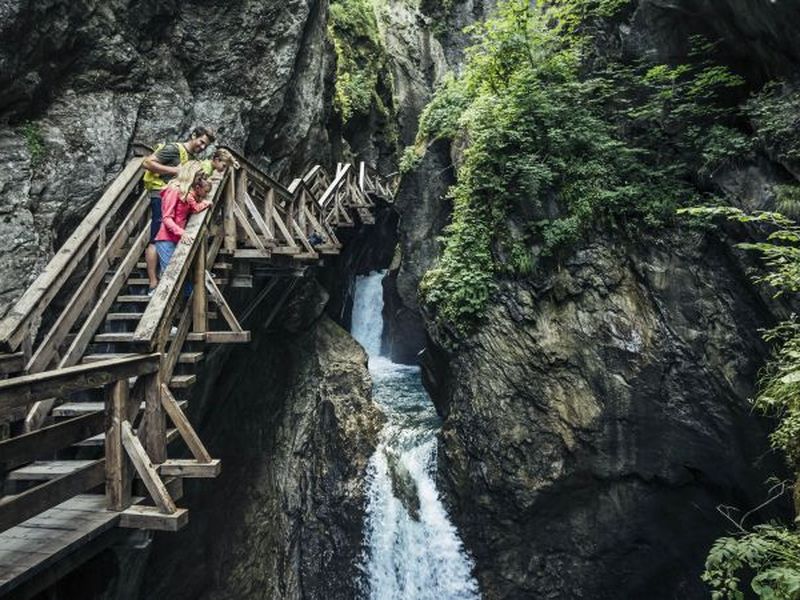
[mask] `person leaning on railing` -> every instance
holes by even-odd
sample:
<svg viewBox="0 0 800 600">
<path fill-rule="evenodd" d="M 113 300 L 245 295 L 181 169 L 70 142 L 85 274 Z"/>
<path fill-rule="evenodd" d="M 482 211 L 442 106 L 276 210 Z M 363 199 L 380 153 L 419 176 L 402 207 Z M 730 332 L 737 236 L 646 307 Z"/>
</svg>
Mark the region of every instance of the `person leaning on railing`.
<svg viewBox="0 0 800 600">
<path fill-rule="evenodd" d="M 145 188 L 150 192 L 151 218 L 151 228 L 150 243 L 145 252 L 145 256 L 149 286 L 148 294 L 152 295 L 158 282 L 158 254 L 154 244 L 155 238 L 161 226 L 162 216 L 161 210 L 162 204 L 161 192 L 167 186 L 168 182 L 178 174 L 179 167 L 194 158 L 196 154 L 203 152 L 216 138 L 210 129 L 203 127 L 198 127 L 193 130 L 189 139 L 184 142 L 175 142 L 160 144 L 153 153 L 144 159 L 143 165 L 146 170 L 144 177 Z"/>
<path fill-rule="evenodd" d="M 205 200 L 212 186 L 205 173 L 200 162 L 191 160 L 180 167 L 178 175 L 162 192 L 162 222 L 154 239 L 159 261 L 159 276 L 164 272 L 179 242 L 190 244 L 195 240 L 184 231 L 190 214 L 204 211 L 213 203 Z"/>
<path fill-rule="evenodd" d="M 219 148 L 214 151 L 211 159 L 202 161 L 203 170 L 209 178 L 222 177 L 228 168 L 239 169 L 240 167 L 239 163 L 229 151 L 223 148 Z"/>
</svg>

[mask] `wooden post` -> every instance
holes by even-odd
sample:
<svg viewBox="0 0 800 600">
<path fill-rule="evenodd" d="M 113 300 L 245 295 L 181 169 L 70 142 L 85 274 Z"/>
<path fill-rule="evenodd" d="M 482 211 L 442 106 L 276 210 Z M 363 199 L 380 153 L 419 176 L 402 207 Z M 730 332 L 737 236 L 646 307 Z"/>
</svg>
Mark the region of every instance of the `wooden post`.
<svg viewBox="0 0 800 600">
<path fill-rule="evenodd" d="M 265 210 L 264 212 L 265 216 L 264 220 L 266 225 L 269 236 L 269 241 L 275 241 L 275 228 L 273 219 L 274 211 L 274 205 L 275 193 L 274 189 L 270 188 L 266 191 L 265 204 Z"/>
<path fill-rule="evenodd" d="M 196 255 L 194 265 L 193 282 L 194 290 L 192 298 L 193 308 L 192 307 L 193 316 L 192 325 L 194 333 L 205 333 L 208 328 L 207 301 L 207 295 L 205 287 L 206 262 L 207 252 L 207 239 L 204 235 L 197 243 L 201 244 Z"/>
<path fill-rule="evenodd" d="M 224 192 L 224 209 L 223 218 L 224 240 L 224 248 L 231 253 L 235 251 L 237 234 L 234 213 L 234 204 L 236 200 L 236 186 L 234 182 L 235 176 L 233 172 L 228 179 Z"/>
<path fill-rule="evenodd" d="M 167 459 L 166 436 L 166 421 L 161 399 L 161 390 L 160 371 L 144 377 L 145 412 L 143 421 L 145 425 L 145 448 L 152 462 L 156 464 L 162 464 Z"/>
<path fill-rule="evenodd" d="M 105 387 L 106 433 L 105 446 L 106 468 L 106 496 L 108 508 L 115 511 L 123 511 L 131 505 L 131 481 L 129 463 L 122 444 L 122 423 L 127 421 L 129 384 L 126 378 L 110 384 Z"/>
</svg>

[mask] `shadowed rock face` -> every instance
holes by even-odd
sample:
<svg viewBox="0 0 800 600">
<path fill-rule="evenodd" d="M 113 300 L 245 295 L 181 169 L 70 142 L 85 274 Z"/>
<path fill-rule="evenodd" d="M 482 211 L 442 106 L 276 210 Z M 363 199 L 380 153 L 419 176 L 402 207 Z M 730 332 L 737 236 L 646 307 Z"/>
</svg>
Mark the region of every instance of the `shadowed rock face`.
<svg viewBox="0 0 800 600">
<path fill-rule="evenodd" d="M 191 520 L 185 531 L 156 539 L 141 598 L 170 598 L 190 600 L 253 600 L 267 598 L 306 599 L 355 598 L 359 580 L 358 561 L 361 545 L 364 498 L 363 472 L 376 444 L 382 418 L 372 398 L 364 351 L 338 326 L 324 316 L 310 327 L 305 320 L 299 329 L 260 335 L 252 347 L 236 350 L 222 363 L 213 358 L 205 368 L 204 382 L 215 382 L 193 406 L 202 425 L 200 433 L 214 456 L 222 458 L 223 474 L 212 482 L 199 482 L 199 493 L 190 493 L 186 501 L 191 508 Z M 293 323 L 292 313 L 314 304 L 313 284 L 298 293 L 297 300 L 278 321 Z"/>
<path fill-rule="evenodd" d="M 727 528 L 715 509 L 720 503 L 750 509 L 764 500 L 766 476 L 782 470 L 781 461 L 766 450 L 766 428 L 751 413 L 747 398 L 766 351 L 757 330 L 771 323 L 771 312 L 753 292 L 736 258 L 724 244 L 699 234 L 679 235 L 627 250 L 601 241 L 585 247 L 544 284 L 523 283 L 504 288 L 484 325 L 462 352 L 450 357 L 449 370 L 434 397 L 446 419 L 440 441 L 439 470 L 442 485 L 450 494 L 454 518 L 476 560 L 478 577 L 486 598 L 703 598 L 708 595 L 699 578 L 709 544 Z"/>
</svg>

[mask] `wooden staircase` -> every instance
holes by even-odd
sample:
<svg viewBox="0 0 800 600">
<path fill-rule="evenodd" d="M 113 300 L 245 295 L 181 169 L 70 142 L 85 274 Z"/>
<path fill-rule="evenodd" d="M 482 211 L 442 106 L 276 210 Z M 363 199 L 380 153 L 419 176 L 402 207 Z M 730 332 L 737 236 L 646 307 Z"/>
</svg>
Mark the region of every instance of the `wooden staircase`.
<svg viewBox="0 0 800 600">
<path fill-rule="evenodd" d="M 277 285 L 304 272 L 303 266 L 338 254 L 342 246 L 335 230 L 373 222 L 376 198 L 391 201 L 394 187 L 365 165 L 339 165 L 333 178 L 317 165 L 285 187 L 253 163 L 232 150 L 243 167 L 213 182 L 211 209 L 191 217 L 185 230 L 195 239 L 191 245 L 179 244 L 153 295 L 149 296 L 143 256 L 149 237 L 148 193 L 142 188 L 142 158 L 131 160 L 59 251 L 0 324 L 0 418 L 7 423 L 11 434 L 0 441 L 0 468 L 4 474 L 0 504 L 0 596 L 24 584 L 96 533 L 114 526 L 173 531 L 187 523 L 188 510 L 177 506 L 184 478 L 215 478 L 220 472 L 221 462 L 210 455 L 185 414 L 192 388 L 202 376 L 205 356 L 212 345 L 250 342 L 250 333 L 241 324 L 258 303 L 272 297 L 271 320 L 294 287 Z M 38 533 L 50 523 L 62 523 L 70 511 L 87 512 L 83 525 L 53 526 L 45 544 Z M 250 307 L 234 309 L 226 297 L 228 290 L 252 288 Z M 180 438 L 190 458 L 170 458 L 169 445 Z M 283 275 L 265 281 L 251 273 L 259 264 Z"/>
</svg>

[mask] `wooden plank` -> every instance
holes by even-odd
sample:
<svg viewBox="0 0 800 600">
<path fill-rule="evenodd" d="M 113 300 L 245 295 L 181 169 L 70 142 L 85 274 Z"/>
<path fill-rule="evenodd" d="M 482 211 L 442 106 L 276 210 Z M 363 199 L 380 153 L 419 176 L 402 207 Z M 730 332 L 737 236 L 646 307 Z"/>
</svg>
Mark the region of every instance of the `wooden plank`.
<svg viewBox="0 0 800 600">
<path fill-rule="evenodd" d="M 31 598 L 119 538 L 115 527 L 119 519 L 119 513 L 104 510 L 104 497 L 96 495 L 79 495 L 23 523 L 0 534 L 0 584 L 0 597 L 14 599 Z M 29 533 L 37 528 L 50 533 L 50 543 L 45 554 L 17 553 L 10 551 L 7 543 L 15 532 Z"/>
<path fill-rule="evenodd" d="M 0 354 L 0 375 L 5 375 L 22 371 L 25 366 L 25 356 L 23 352 L 18 352 L 16 353 L 8 353 Z"/>
<path fill-rule="evenodd" d="M 187 306 L 184 309 L 177 328 L 177 332 L 171 342 L 170 348 L 164 361 L 163 360 L 161 372 L 162 381 L 171 378 L 186 340 L 188 339 L 191 322 L 191 315 L 190 306 L 187 302 Z M 205 334 L 193 334 L 201 336 L 202 341 L 205 341 Z"/>
<path fill-rule="evenodd" d="M 0 411 L 7 410 L 53 396 L 64 396 L 73 392 L 96 388 L 118 380 L 153 372 L 158 369 L 160 354 L 151 354 L 122 359 L 114 359 L 90 364 L 73 366 L 15 378 L 8 380 L 0 381 Z"/>
<path fill-rule="evenodd" d="M 241 207 L 237 203 L 234 206 L 234 213 L 237 223 L 241 226 L 247 237 L 254 246 L 264 254 L 269 254 L 269 251 L 254 229 L 253 229 Z"/>
<path fill-rule="evenodd" d="M 105 451 L 106 462 L 105 475 L 105 492 L 108 509 L 118 511 L 123 510 L 131 505 L 131 487 L 132 481 L 130 464 L 123 449 L 122 430 L 122 424 L 127 422 L 129 390 L 127 381 L 118 381 L 106 388 L 106 422 Z"/>
<path fill-rule="evenodd" d="M 164 408 L 167 414 L 177 429 L 192 454 L 197 461 L 201 463 L 208 463 L 213 460 L 189 421 L 185 414 L 166 385 L 162 384 L 162 392 L 161 397 Z"/>
<path fill-rule="evenodd" d="M 221 461 L 218 459 L 213 459 L 209 462 L 205 463 L 190 459 L 171 459 L 164 462 L 158 466 L 159 474 L 166 476 L 172 476 L 184 478 L 215 478 L 221 473 Z"/>
<path fill-rule="evenodd" d="M 274 223 L 277 225 L 279 231 L 284 239 L 285 244 L 289 246 L 297 246 L 293 236 L 291 235 L 290 231 L 280 214 L 277 207 L 273 205 L 273 211 L 272 215 Z"/>
<path fill-rule="evenodd" d="M 191 301 L 192 311 L 192 330 L 196 333 L 205 333 L 208 329 L 208 302 L 205 283 L 206 265 L 207 239 L 204 237 L 196 242 L 200 247 L 194 258 L 193 271 L 193 289 Z"/>
<path fill-rule="evenodd" d="M 270 228 L 267 223 L 257 209 L 252 199 L 246 191 L 241 198 L 242 204 L 249 214 L 264 237 L 267 242 L 271 242 L 274 241 Z"/>
<path fill-rule="evenodd" d="M 0 349 L 7 351 L 15 351 L 21 342 L 29 323 L 40 316 L 89 250 L 99 234 L 98 225 L 119 196 L 129 194 L 137 183 L 142 173 L 141 166 L 142 159 L 136 158 L 129 162 L 108 188 L 76 229 L 10 311 L 0 323 Z"/>
<path fill-rule="evenodd" d="M 39 430 L 0 442 L 0 470 L 7 471 L 26 463 L 45 457 L 51 456 L 55 452 L 70 445 L 103 432 L 105 420 L 103 413 L 95 413 L 46 427 Z"/>
<path fill-rule="evenodd" d="M 235 203 L 236 191 L 236 186 L 232 177 L 230 177 L 225 187 L 223 216 L 224 240 L 224 246 L 227 250 L 231 251 L 235 250 L 237 243 L 237 237 L 236 224 L 233 209 Z"/>
<path fill-rule="evenodd" d="M 63 502 L 73 496 L 87 491 L 103 483 L 105 475 L 105 468 L 104 461 L 100 460 L 88 466 L 66 475 L 54 479 L 20 494 L 12 496 L 7 496 L 0 499 L 0 531 L 3 531 Z"/>
<path fill-rule="evenodd" d="M 188 509 L 178 508 L 170 514 L 165 514 L 154 507 L 146 506 L 134 506 L 120 513 L 119 527 L 128 528 L 174 532 L 178 531 L 188 523 Z"/>
<path fill-rule="evenodd" d="M 163 482 L 159 476 L 150 458 L 133 431 L 130 422 L 124 421 L 122 425 L 122 442 L 129 457 L 137 473 L 144 483 L 159 511 L 165 514 L 171 514 L 176 512 L 177 508 Z"/>
<path fill-rule="evenodd" d="M 185 374 L 183 375 L 174 375 L 170 378 L 169 383 L 170 388 L 187 388 L 192 386 L 196 382 L 197 376 L 194 374 Z"/>
<path fill-rule="evenodd" d="M 251 332 L 249 331 L 234 332 L 222 331 L 215 331 L 211 332 L 206 332 L 205 337 L 206 343 L 213 344 L 244 343 L 249 343 L 251 340 Z"/>
<path fill-rule="evenodd" d="M 11 471 L 7 476 L 7 480 L 12 481 L 45 481 L 68 474 L 90 465 L 96 461 L 88 460 L 55 460 L 51 461 L 36 461 L 30 464 Z"/>
<path fill-rule="evenodd" d="M 151 460 L 156 463 L 160 463 L 167 459 L 166 425 L 166 420 L 160 396 L 161 384 L 161 378 L 160 373 L 154 373 L 146 376 L 143 383 L 145 395 L 145 411 L 143 420 L 144 434 L 144 446 Z"/>
<path fill-rule="evenodd" d="M 136 228 L 148 205 L 148 193 L 143 191 L 133 208 L 130 216 L 124 220 L 112 238 L 108 246 L 102 250 L 89 273 L 85 276 L 80 286 L 72 296 L 66 307 L 61 311 L 58 318 L 32 357 L 27 367 L 28 372 L 36 372 L 47 368 L 56 356 L 57 351 L 81 315 L 85 312 L 87 305 L 93 302 L 105 276 L 106 272 L 116 258 L 117 254 Z"/>
<path fill-rule="evenodd" d="M 224 318 L 233 331 L 241 332 L 243 329 L 236 318 L 234 313 L 228 304 L 223 295 L 217 287 L 210 273 L 206 270 L 205 277 L 205 285 L 208 292 L 212 299 L 218 307 Z"/>
</svg>

